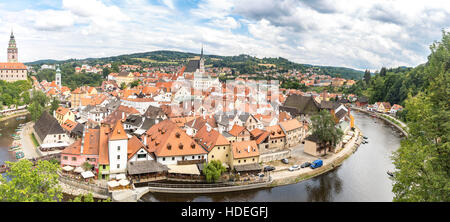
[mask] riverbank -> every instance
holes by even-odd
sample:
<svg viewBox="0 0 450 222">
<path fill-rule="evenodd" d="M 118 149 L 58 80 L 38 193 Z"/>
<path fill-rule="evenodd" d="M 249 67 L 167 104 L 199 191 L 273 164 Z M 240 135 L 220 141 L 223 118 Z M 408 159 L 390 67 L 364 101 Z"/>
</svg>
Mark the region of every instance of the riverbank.
<svg viewBox="0 0 450 222">
<path fill-rule="evenodd" d="M 33 131 L 33 127 L 34 123 L 32 122 L 27 122 L 20 133 L 20 141 L 22 149 L 24 153 L 24 158 L 28 159 L 37 158 L 43 156 L 38 152 L 37 148 L 32 140 L 31 135 Z"/>
<path fill-rule="evenodd" d="M 408 136 L 407 129 L 408 131 L 407 125 L 399 120 L 393 118 L 384 114 L 373 112 L 371 112 L 367 110 L 356 107 L 352 107 L 352 109 L 358 111 L 372 116 L 373 115 L 378 118 L 383 120 L 393 126 L 397 128 L 404 136 L 408 137 Z"/>
<path fill-rule="evenodd" d="M 355 135 L 338 153 L 334 154 L 327 158 L 323 159 L 323 166 L 317 169 L 305 168 L 295 171 L 288 171 L 288 169 L 284 169 L 281 171 L 274 172 L 271 176 L 273 181 L 268 187 L 273 187 L 287 185 L 297 183 L 320 175 L 334 169 L 342 164 L 345 159 L 346 159 L 357 150 L 362 141 L 362 134 L 359 129 L 360 128 L 355 127 Z"/>
<path fill-rule="evenodd" d="M 19 111 L 10 115 L 0 117 L 0 122 L 4 121 L 9 119 L 18 117 L 30 114 L 28 110 L 21 110 L 23 111 Z"/>
</svg>

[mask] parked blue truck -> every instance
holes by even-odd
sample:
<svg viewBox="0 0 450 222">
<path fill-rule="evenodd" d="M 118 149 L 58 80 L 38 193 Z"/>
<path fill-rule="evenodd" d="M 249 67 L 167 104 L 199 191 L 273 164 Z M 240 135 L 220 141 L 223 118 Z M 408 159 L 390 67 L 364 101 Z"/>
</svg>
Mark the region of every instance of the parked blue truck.
<svg viewBox="0 0 450 222">
<path fill-rule="evenodd" d="M 314 161 L 313 161 L 310 166 L 311 169 L 313 169 L 321 167 L 323 165 L 323 161 L 319 159 Z"/>
</svg>

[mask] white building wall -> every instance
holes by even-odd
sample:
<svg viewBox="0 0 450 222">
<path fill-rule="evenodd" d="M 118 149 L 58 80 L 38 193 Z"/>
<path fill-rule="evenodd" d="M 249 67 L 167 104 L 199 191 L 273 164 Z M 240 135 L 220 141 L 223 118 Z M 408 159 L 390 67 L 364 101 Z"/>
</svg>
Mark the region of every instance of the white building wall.
<svg viewBox="0 0 450 222">
<path fill-rule="evenodd" d="M 128 141 L 126 140 L 110 140 L 108 145 L 109 147 L 109 151 L 110 171 L 112 173 L 125 173 L 126 171 L 127 157 L 127 149 Z M 120 156 L 119 158 L 117 157 Z"/>
</svg>

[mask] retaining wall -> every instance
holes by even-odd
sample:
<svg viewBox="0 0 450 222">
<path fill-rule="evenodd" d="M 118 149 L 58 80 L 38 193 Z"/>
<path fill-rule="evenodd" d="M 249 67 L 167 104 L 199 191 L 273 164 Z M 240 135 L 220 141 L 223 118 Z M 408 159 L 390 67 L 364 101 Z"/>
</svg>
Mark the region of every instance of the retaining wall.
<svg viewBox="0 0 450 222">
<path fill-rule="evenodd" d="M 291 155 L 291 150 L 286 150 L 284 151 L 283 151 L 272 153 L 261 154 L 259 159 L 261 163 L 262 162 L 267 162 L 284 159 L 285 158 L 289 158 Z"/>
</svg>

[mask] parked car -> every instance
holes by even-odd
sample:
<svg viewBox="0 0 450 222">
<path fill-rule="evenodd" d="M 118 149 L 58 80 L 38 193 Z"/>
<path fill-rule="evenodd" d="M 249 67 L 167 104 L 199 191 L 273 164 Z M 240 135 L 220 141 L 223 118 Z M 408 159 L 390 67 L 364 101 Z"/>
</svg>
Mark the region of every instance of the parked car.
<svg viewBox="0 0 450 222">
<path fill-rule="evenodd" d="M 323 165 L 323 161 L 319 159 L 314 161 L 313 161 L 311 165 L 310 166 L 311 169 L 313 169 L 321 167 Z"/>
<path fill-rule="evenodd" d="M 302 164 L 301 167 L 301 168 L 305 168 L 310 166 L 312 164 L 310 162 L 306 162 Z"/>
<path fill-rule="evenodd" d="M 285 164 L 289 164 L 289 163 L 288 159 L 285 158 L 280 161 L 283 162 Z"/>
<path fill-rule="evenodd" d="M 258 173 L 257 176 L 259 177 L 263 177 L 266 176 L 262 173 Z"/>
<path fill-rule="evenodd" d="M 267 166 L 265 167 L 264 168 L 264 172 L 267 172 L 275 170 L 275 167 L 271 166 Z"/>
<path fill-rule="evenodd" d="M 298 165 L 294 165 L 290 167 L 289 166 L 289 171 L 293 171 L 301 169 L 300 168 L 300 166 Z"/>
</svg>

